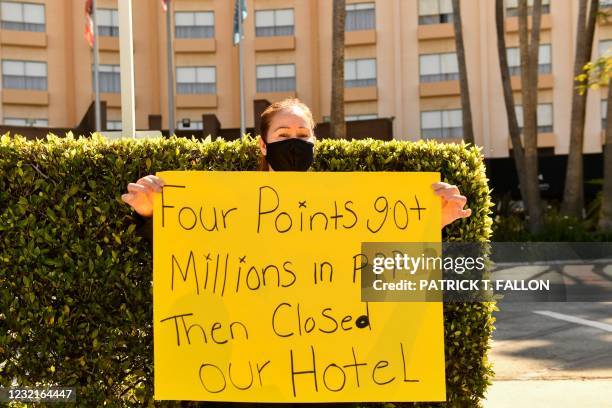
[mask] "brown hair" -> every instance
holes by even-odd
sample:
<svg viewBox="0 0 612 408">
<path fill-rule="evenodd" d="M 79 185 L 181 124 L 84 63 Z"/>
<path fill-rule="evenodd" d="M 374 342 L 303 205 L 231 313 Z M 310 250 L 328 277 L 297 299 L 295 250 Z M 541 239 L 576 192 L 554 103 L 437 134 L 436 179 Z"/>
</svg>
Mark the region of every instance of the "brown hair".
<svg viewBox="0 0 612 408">
<path fill-rule="evenodd" d="M 296 107 L 301 110 L 310 127 L 314 130 L 315 124 L 312 113 L 308 106 L 296 98 L 288 98 L 281 101 L 275 102 L 266 108 L 261 115 L 260 130 L 260 135 L 265 143 L 267 140 L 267 136 L 273 117 L 278 113 L 284 110 L 289 110 Z M 260 166 L 259 170 L 264 171 L 268 171 L 268 164 L 263 154 L 260 161 Z"/>
</svg>

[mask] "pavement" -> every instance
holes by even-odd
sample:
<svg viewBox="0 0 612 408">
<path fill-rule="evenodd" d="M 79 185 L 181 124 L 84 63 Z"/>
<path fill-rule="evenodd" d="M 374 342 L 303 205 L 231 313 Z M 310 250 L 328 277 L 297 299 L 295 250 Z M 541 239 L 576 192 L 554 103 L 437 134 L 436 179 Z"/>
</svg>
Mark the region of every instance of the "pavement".
<svg viewBox="0 0 612 408">
<path fill-rule="evenodd" d="M 612 303 L 561 303 L 540 302 L 536 303 L 507 303 L 500 305 L 500 311 L 495 314 L 497 319 L 490 356 L 494 365 L 495 377 L 483 403 L 485 408 L 525 407 L 550 408 L 612 408 Z"/>
</svg>

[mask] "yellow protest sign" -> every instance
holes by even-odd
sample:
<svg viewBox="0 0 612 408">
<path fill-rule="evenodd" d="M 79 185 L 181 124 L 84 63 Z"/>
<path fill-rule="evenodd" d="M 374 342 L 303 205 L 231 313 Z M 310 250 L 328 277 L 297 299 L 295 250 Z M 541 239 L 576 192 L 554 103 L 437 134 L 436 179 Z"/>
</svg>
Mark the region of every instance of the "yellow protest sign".
<svg viewBox="0 0 612 408">
<path fill-rule="evenodd" d="M 169 171 L 157 173 L 166 183 L 154 200 L 154 314 L 154 393 L 157 400 L 187 400 L 257 402 L 445 401 L 445 384 L 442 303 L 436 302 L 393 303 L 389 302 L 360 302 L 360 270 L 365 263 L 360 251 L 362 242 L 439 242 L 441 238 L 440 221 L 440 201 L 430 186 L 440 178 L 438 173 L 217 172 Z"/>
</svg>

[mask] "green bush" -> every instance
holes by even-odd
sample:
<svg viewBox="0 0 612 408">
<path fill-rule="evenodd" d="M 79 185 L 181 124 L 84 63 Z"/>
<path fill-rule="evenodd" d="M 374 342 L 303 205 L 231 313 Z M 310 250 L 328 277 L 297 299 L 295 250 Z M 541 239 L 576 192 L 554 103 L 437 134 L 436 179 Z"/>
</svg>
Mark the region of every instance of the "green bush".
<svg viewBox="0 0 612 408">
<path fill-rule="evenodd" d="M 48 136 L 47 140 L 31 141 L 5 135 L 0 140 L 0 386 L 9 386 L 14 378 L 21 386 L 38 384 L 76 386 L 81 406 L 117 406 L 152 405 L 153 366 L 152 361 L 152 260 L 149 244 L 136 235 L 134 212 L 119 199 L 128 183 L 156 171 L 176 169 L 209 170 L 256 170 L 260 153 L 254 139 L 232 142 L 174 138 L 138 141 L 134 140 L 108 141 L 100 137 L 82 138 Z M 444 180 L 458 185 L 474 212 L 469 219 L 456 222 L 447 228 L 446 240 L 487 241 L 491 233 L 489 190 L 480 151 L 473 147 L 426 142 L 336 141 L 325 140 L 318 143 L 314 171 L 441 171 Z M 487 353 L 494 320 L 491 314 L 496 307 L 492 303 L 444 304 L 447 392 L 448 404 L 400 404 L 404 406 L 478 406 L 492 375 Z"/>
<path fill-rule="evenodd" d="M 562 214 L 556 206 L 548 205 L 544 210 L 541 229 L 538 233 L 532 233 L 528 230 L 528 226 L 523 212 L 518 212 L 504 215 L 502 214 L 495 215 L 492 228 L 493 230 L 492 240 L 498 242 L 606 242 L 612 240 L 612 234 L 608 232 L 602 231 L 597 229 L 597 224 L 591 219 L 580 219 Z"/>
</svg>

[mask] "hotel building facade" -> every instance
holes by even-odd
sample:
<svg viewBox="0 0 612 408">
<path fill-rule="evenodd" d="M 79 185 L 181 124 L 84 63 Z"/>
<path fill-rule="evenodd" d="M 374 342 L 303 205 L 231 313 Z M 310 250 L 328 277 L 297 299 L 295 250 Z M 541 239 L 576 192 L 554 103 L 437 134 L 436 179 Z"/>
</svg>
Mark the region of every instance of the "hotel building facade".
<svg viewBox="0 0 612 408">
<path fill-rule="evenodd" d="M 432 139 L 455 140 L 462 138 L 460 92 L 450 0 L 347 0 L 345 67 L 345 112 L 348 120 L 392 118 L 394 139 L 404 140 Z M 0 117 L 5 126 L 76 127 L 93 100 L 93 53 L 84 38 L 86 0 L 1 0 L 0 55 L 2 71 Z M 296 96 L 310 106 L 317 122 L 324 122 L 330 115 L 332 11 L 332 0 L 247 0 L 248 16 L 244 24 L 245 99 L 247 128 L 254 125 L 253 101 L 261 98 L 271 101 Z M 240 126 L 238 49 L 232 45 L 234 0 L 172 0 L 175 112 L 176 128 L 202 129 L 202 114 L 215 114 L 223 128 L 236 128 Z M 475 137 L 487 158 L 508 158 L 510 144 L 497 53 L 494 0 L 464 0 L 461 7 Z M 540 51 L 538 109 L 539 146 L 560 156 L 568 153 L 574 53 L 578 0 L 544 0 Z M 159 0 L 133 0 L 133 19 L 137 129 L 147 129 L 150 115 L 161 115 L 163 128 L 168 129 L 166 19 Z M 98 0 L 101 99 L 107 102 L 107 130 L 119 129 L 121 116 L 117 0 Z M 516 0 L 506 0 L 506 42 L 518 115 L 521 122 L 520 70 Z M 584 153 L 601 153 L 606 89 L 589 92 Z M 598 23 L 592 57 L 612 46 L 612 24 Z"/>
</svg>

